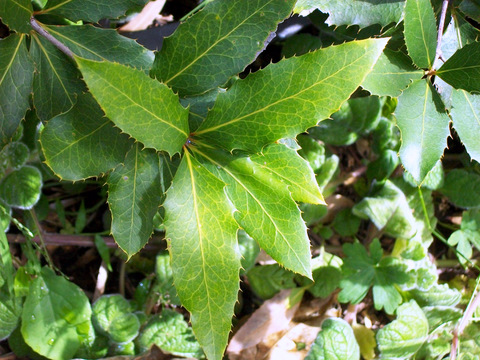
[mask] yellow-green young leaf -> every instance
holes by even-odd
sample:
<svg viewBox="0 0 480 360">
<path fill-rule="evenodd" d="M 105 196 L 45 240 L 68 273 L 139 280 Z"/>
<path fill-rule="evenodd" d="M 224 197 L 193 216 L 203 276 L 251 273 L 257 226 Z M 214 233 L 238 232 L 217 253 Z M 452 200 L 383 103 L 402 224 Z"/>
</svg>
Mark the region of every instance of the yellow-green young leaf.
<svg viewBox="0 0 480 360">
<path fill-rule="evenodd" d="M 74 107 L 66 113 L 59 115 L 47 122 L 40 136 L 40 140 L 47 165 L 61 178 L 68 180 L 80 180 L 90 177 L 97 176 L 112 169 L 122 162 L 127 152 L 133 146 L 127 135 L 121 133 L 119 129 L 114 127 L 112 122 L 108 119 L 90 94 L 87 93 L 79 96 Z"/>
<path fill-rule="evenodd" d="M 473 43 L 466 45 L 454 53 L 436 73 L 440 78 L 452 86 L 457 89 L 463 89 L 472 92 L 480 93 L 480 42 L 473 42 Z"/>
<path fill-rule="evenodd" d="M 85 85 L 80 79 L 79 73 L 69 58 L 48 41 L 42 37 L 36 35 L 32 35 L 30 53 L 36 65 L 36 70 L 33 85 L 33 101 L 38 116 L 42 121 L 46 121 L 61 113 L 68 111 L 76 103 L 76 96 L 85 90 Z"/>
<path fill-rule="evenodd" d="M 405 168 L 413 177 L 417 184 L 421 184 L 427 175 L 441 157 L 443 153 L 449 133 L 449 118 L 445 111 L 445 107 L 436 91 L 428 81 L 420 80 L 415 82 L 406 89 L 398 99 L 398 103 L 395 113 L 397 120 L 397 124 L 401 132 L 402 143 L 399 152 L 402 163 Z"/>
<path fill-rule="evenodd" d="M 423 71 L 415 68 L 410 58 L 402 52 L 393 50 L 386 48 L 379 58 L 372 71 L 367 76 L 361 86 L 370 92 L 370 93 L 381 96 L 385 96 L 398 97 L 405 88 L 414 80 L 422 79 Z"/>
<path fill-rule="evenodd" d="M 141 144 L 136 143 L 128 153 L 123 164 L 114 170 L 109 176 L 107 182 L 109 191 L 108 198 L 109 207 L 112 214 L 112 223 L 111 230 L 116 242 L 125 253 L 130 257 L 140 250 L 147 242 L 153 230 L 153 218 L 157 211 L 161 201 L 159 167 L 159 158 L 157 153 L 150 149 L 141 150 Z"/>
<path fill-rule="evenodd" d="M 179 102 L 179 98 L 165 85 L 149 77 L 141 71 L 120 64 L 108 62 L 98 62 L 82 59 L 77 57 L 76 60 L 90 90 L 108 117 L 122 130 L 149 148 L 153 148 L 159 151 L 165 151 L 172 155 L 180 151 L 188 136 L 188 110 L 182 107 Z"/>
<path fill-rule="evenodd" d="M 0 41 L 0 97 L 3 101 L 0 101 L 0 149 L 12 138 L 27 110 L 30 106 L 29 99 L 32 88 L 34 66 L 29 56 L 26 45 L 24 35 L 13 34 Z"/>
<path fill-rule="evenodd" d="M 52 26 L 46 26 L 47 31 L 70 49 L 75 55 L 89 60 L 118 62 L 122 64 L 131 66 L 138 69 L 149 70 L 153 62 L 153 53 L 134 41 L 118 34 L 117 30 L 111 29 L 103 29 L 95 27 L 91 25 L 75 26 Z"/>
<path fill-rule="evenodd" d="M 32 29 L 30 25 L 30 17 L 32 16 L 33 10 L 32 5 L 30 0 L 0 0 L 0 17 L 3 23 L 7 25 L 10 29 L 10 30 L 22 33 L 29 33 Z"/>
<path fill-rule="evenodd" d="M 435 56 L 437 40 L 437 32 L 435 16 L 431 5 L 430 0 L 406 0 L 404 20 L 404 30 L 406 46 L 409 54 L 416 66 L 420 68 L 426 68 L 431 69 Z"/>
<path fill-rule="evenodd" d="M 216 1 L 210 2 L 199 12 L 182 24 L 172 36 L 165 39 L 161 51 L 157 54 L 151 74 L 177 91 L 183 96 L 199 94 L 223 84 L 232 76 L 243 70 L 248 64 L 254 60 L 257 53 L 261 51 L 270 32 L 275 31 L 278 23 L 290 14 L 295 1 L 291 0 L 251 0 L 247 1 Z"/>
<path fill-rule="evenodd" d="M 268 66 L 264 69 L 249 75 L 246 79 L 237 81 L 226 93 L 219 94 L 215 105 L 195 135 L 226 149 L 243 149 L 258 152 L 265 145 L 283 138 L 291 138 L 329 116 L 338 109 L 341 105 L 362 82 L 379 57 L 386 43 L 387 39 L 369 39 L 360 41 L 355 41 L 318 50 L 299 57 L 290 58 Z"/>
<path fill-rule="evenodd" d="M 267 156 L 260 162 L 260 156 L 253 156 L 256 160 L 244 155 L 232 155 L 222 150 L 211 150 L 195 147 L 194 151 L 203 157 L 202 163 L 208 170 L 227 184 L 226 191 L 227 195 L 237 210 L 234 215 L 239 224 L 269 255 L 283 266 L 307 277 L 311 278 L 310 251 L 310 243 L 308 238 L 305 224 L 301 216 L 300 211 L 291 196 L 287 185 L 283 180 L 291 174 L 292 169 L 286 167 L 283 171 L 277 167 L 269 164 Z M 279 172 L 280 176 L 272 172 L 272 168 Z"/>
<path fill-rule="evenodd" d="M 451 100 L 452 106 L 450 112 L 453 121 L 453 125 L 466 149 L 471 158 L 477 161 L 480 161 L 480 144 L 478 140 L 478 135 L 480 132 L 480 95 L 473 95 L 463 90 L 457 90 L 452 92 L 452 96 Z"/>
<path fill-rule="evenodd" d="M 83 20 L 90 22 L 97 22 L 103 18 L 116 18 L 126 13 L 127 10 L 136 6 L 143 6 L 148 0 L 48 0 L 46 7 L 42 12 L 67 18 L 74 21 Z"/>
<path fill-rule="evenodd" d="M 193 330 L 208 359 L 213 360 L 221 360 L 231 327 L 231 321 L 239 287 L 240 252 L 238 248 L 236 235 L 238 226 L 233 217 L 234 208 L 226 196 L 223 183 L 214 176 L 186 151 L 168 194 L 164 205 L 166 212 L 165 226 L 172 260 L 174 283 L 183 306 L 190 311 Z"/>
</svg>

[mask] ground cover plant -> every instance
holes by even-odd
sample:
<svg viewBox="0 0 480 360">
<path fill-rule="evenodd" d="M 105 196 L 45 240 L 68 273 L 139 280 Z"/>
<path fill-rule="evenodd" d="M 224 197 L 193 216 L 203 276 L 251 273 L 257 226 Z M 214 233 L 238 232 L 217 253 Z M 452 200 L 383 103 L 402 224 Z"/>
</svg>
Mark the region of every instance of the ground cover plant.
<svg viewBox="0 0 480 360">
<path fill-rule="evenodd" d="M 425 0 L 385 1 L 262 0 L 193 2 L 177 29 L 156 53 L 119 34 L 114 27 L 144 7 L 147 0 L 33 0 L 1 0 L 0 7 L 2 26 L 0 45 L 0 218 L 0 337 L 4 350 L 29 358 L 92 359 L 123 355 L 129 357 L 189 357 L 215 359 L 285 358 L 278 343 L 301 326 L 306 334 L 292 340 L 297 358 L 318 359 L 456 359 L 474 359 L 480 356 L 480 328 L 477 321 L 478 285 L 480 150 L 478 141 L 480 110 L 480 5 L 476 0 L 436 1 Z M 105 289 L 105 274 L 118 280 L 118 286 Z M 283 33 L 280 28 L 294 19 L 297 30 Z M 95 247 L 81 253 L 76 246 L 90 240 Z M 94 276 L 84 269 L 95 258 Z"/>
</svg>

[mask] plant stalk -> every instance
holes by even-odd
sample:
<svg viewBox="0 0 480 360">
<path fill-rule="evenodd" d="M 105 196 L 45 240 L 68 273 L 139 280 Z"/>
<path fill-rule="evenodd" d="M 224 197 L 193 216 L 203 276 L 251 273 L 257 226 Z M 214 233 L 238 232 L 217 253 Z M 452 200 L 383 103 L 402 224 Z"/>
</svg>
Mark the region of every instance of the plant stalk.
<svg viewBox="0 0 480 360">
<path fill-rule="evenodd" d="M 41 35 L 61 51 L 66 55 L 71 58 L 73 59 L 74 55 L 72 51 L 66 46 L 59 41 L 49 33 L 43 28 L 41 26 L 36 20 L 33 16 L 30 19 L 30 23 L 32 27 L 37 33 Z"/>
</svg>

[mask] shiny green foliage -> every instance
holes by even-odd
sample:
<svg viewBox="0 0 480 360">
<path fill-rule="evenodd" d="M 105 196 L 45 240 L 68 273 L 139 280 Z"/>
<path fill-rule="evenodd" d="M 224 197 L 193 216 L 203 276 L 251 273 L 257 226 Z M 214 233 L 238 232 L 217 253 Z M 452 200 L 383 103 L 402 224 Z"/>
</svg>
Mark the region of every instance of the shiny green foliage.
<svg viewBox="0 0 480 360">
<path fill-rule="evenodd" d="M 278 1 L 274 0 L 251 0 L 247 2 L 236 2 L 214 1 L 209 3 L 198 13 L 193 16 L 170 37 L 165 40 L 161 51 L 157 54 L 151 74 L 183 96 L 199 94 L 223 84 L 232 76 L 240 72 L 255 59 L 257 53 L 264 49 L 264 43 L 270 32 L 275 31 L 278 22 L 288 16 L 295 1 L 291 0 Z"/>
<path fill-rule="evenodd" d="M 454 169 L 446 175 L 444 186 L 439 190 L 445 195 L 446 195 L 453 204 L 459 207 L 468 209 L 478 207 L 480 206 L 480 197 L 477 190 L 480 188 L 480 175 L 476 173 L 468 171 L 464 169 Z"/>
<path fill-rule="evenodd" d="M 33 76 L 33 64 L 28 53 L 24 35 L 14 34 L 0 41 L 0 96 L 3 100 L 0 103 L 0 147 L 2 147 L 11 139 L 29 107 L 29 97 L 32 90 Z M 9 3 L 9 0 L 2 3 Z"/>
<path fill-rule="evenodd" d="M 3 23 L 9 26 L 13 30 L 20 33 L 28 33 L 32 30 L 30 24 L 30 17 L 32 16 L 33 10 L 32 5 L 30 0 L 2 0 L 0 3 L 0 17 Z"/>
<path fill-rule="evenodd" d="M 30 166 L 24 166 L 19 169 L 13 171 L 6 175 L 0 183 L 0 198 L 9 206 L 21 209 L 31 209 L 37 202 L 40 196 L 42 185 L 42 177 L 40 172 L 37 168 Z"/>
</svg>

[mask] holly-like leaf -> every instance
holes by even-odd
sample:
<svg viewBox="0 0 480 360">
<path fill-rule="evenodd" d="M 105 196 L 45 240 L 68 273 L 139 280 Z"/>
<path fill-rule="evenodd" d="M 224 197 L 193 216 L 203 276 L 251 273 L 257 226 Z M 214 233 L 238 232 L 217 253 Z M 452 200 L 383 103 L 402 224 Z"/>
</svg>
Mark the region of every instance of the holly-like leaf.
<svg viewBox="0 0 480 360">
<path fill-rule="evenodd" d="M 425 341 L 428 334 L 428 323 L 424 313 L 413 299 L 411 301 L 400 306 L 397 310 L 397 319 L 379 330 L 377 334 L 377 342 L 382 358 L 389 359 L 408 359 L 420 348 Z"/>
<path fill-rule="evenodd" d="M 137 252 L 145 245 L 153 231 L 153 218 L 157 211 L 161 201 L 159 167 L 159 157 L 157 153 L 150 149 L 141 150 L 141 144 L 136 143 L 128 153 L 123 164 L 116 168 L 109 176 L 107 182 L 109 190 L 108 200 L 112 218 L 112 225 L 111 230 L 116 242 L 126 253 L 130 257 Z"/>
<path fill-rule="evenodd" d="M 46 30 L 53 36 L 68 47 L 75 55 L 86 59 L 98 61 L 107 61 L 116 62 L 134 67 L 138 69 L 149 70 L 153 62 L 153 53 L 142 46 L 135 41 L 120 35 L 113 29 L 103 29 L 88 25 L 76 26 L 46 26 Z"/>
<path fill-rule="evenodd" d="M 214 176 L 192 156 L 187 150 L 178 169 L 164 205 L 166 212 L 165 222 L 171 255 L 174 280 L 178 295 L 184 307 L 190 311 L 194 333 L 209 359 L 218 360 L 222 358 L 231 327 L 231 319 L 239 288 L 240 255 L 236 239 L 238 226 L 233 217 L 234 208 L 226 196 L 223 183 Z"/>
<path fill-rule="evenodd" d="M 120 130 L 114 127 L 112 122 L 104 116 L 103 112 L 89 93 L 79 97 L 74 107 L 66 113 L 57 116 L 49 121 L 42 131 L 40 139 L 46 162 L 55 173 L 60 177 L 67 180 L 80 180 L 90 177 L 97 176 L 110 170 L 122 162 L 132 143 L 125 134 L 121 134 Z"/>
<path fill-rule="evenodd" d="M 0 40 L 0 98 L 3 99 L 0 103 L 0 149 L 12 138 L 27 110 L 30 106 L 29 101 L 30 94 L 32 89 L 34 65 L 29 56 L 25 41 L 25 35 L 12 34 L 5 39 Z"/>
<path fill-rule="evenodd" d="M 410 58 L 402 52 L 393 50 L 386 48 L 378 60 L 373 69 L 362 83 L 362 87 L 369 91 L 370 93 L 381 96 L 385 96 L 398 97 L 401 93 L 412 81 L 421 79 L 423 75 L 423 71 L 415 68 Z"/>
<path fill-rule="evenodd" d="M 42 184 L 42 177 L 40 172 L 37 168 L 30 166 L 24 166 L 19 169 L 11 172 L 6 176 L 3 179 L 0 184 L 0 197 L 8 206 L 24 209 L 31 209 L 36 204 L 40 197 Z"/>
<path fill-rule="evenodd" d="M 171 155 L 179 152 L 186 141 L 188 136 L 188 110 L 180 105 L 178 97 L 165 85 L 149 77 L 141 71 L 120 64 L 107 62 L 98 62 L 76 58 L 78 64 L 90 90 L 108 117 L 122 130 L 144 144 L 147 148 L 153 148 L 159 151 L 166 151 Z"/>
<path fill-rule="evenodd" d="M 480 161 L 480 146 L 477 135 L 480 131 L 480 95 L 474 95 L 462 90 L 457 90 L 452 92 L 452 96 L 451 101 L 452 105 L 450 113 L 453 121 L 453 125 L 466 149 L 471 158 L 477 161 Z"/>
<path fill-rule="evenodd" d="M 122 15 L 124 15 L 127 10 L 135 6 L 143 6 L 148 0 L 49 0 L 46 6 L 42 12 L 67 18 L 74 21 L 82 20 L 95 23 L 96 22 L 103 18 L 116 18 Z"/>
<path fill-rule="evenodd" d="M 3 23 L 7 25 L 11 30 L 22 33 L 29 33 L 32 29 L 30 25 L 30 19 L 32 15 L 33 11 L 32 5 L 30 0 L 2 0 L 0 3 L 0 17 Z"/>
<path fill-rule="evenodd" d="M 475 42 L 466 45 L 455 52 L 443 65 L 436 73 L 440 78 L 452 86 L 457 89 L 462 89 L 471 92 L 480 92 L 480 42 Z"/>
<path fill-rule="evenodd" d="M 232 155 L 221 150 L 211 150 L 195 148 L 193 150 L 204 158 L 203 165 L 212 173 L 225 183 L 227 195 L 237 210 L 234 215 L 241 227 L 274 259 L 285 267 L 304 276 L 311 278 L 310 253 L 310 243 L 307 235 L 305 223 L 301 217 L 300 211 L 291 196 L 287 184 L 282 181 L 290 175 L 292 169 L 287 168 L 283 171 L 277 167 L 269 164 L 266 157 L 259 161 L 260 155 L 251 157 L 244 155 Z M 271 172 L 269 168 L 275 168 L 281 176 Z"/>
<path fill-rule="evenodd" d="M 399 153 L 402 163 L 405 168 L 413 177 L 418 184 L 421 184 L 427 175 L 434 167 L 442 155 L 444 150 L 449 133 L 449 118 L 445 111 L 445 107 L 436 91 L 428 81 L 420 80 L 415 82 L 406 89 L 398 99 L 398 103 L 395 113 L 397 120 L 397 124 L 401 132 L 402 142 Z"/>
<path fill-rule="evenodd" d="M 87 297 L 79 287 L 60 276 L 55 275 L 51 269 L 44 267 L 39 275 L 32 283 L 24 304 L 21 332 L 26 343 L 37 353 L 51 359 L 71 359 L 80 345 L 80 336 L 88 332 L 91 327 L 91 308 Z"/>
<path fill-rule="evenodd" d="M 371 25 L 378 24 L 385 26 L 391 23 L 397 23 L 401 20 L 403 11 L 405 5 L 404 0 L 395 1 L 373 0 L 366 1 L 352 0 L 298 0 L 295 6 L 294 12 L 302 15 L 306 15 L 317 9 L 330 15 L 325 22 L 330 25 L 334 25 L 338 26 L 343 25 L 358 25 L 363 28 Z"/>
<path fill-rule="evenodd" d="M 75 104 L 77 95 L 82 93 L 85 89 L 85 85 L 80 79 L 78 71 L 68 57 L 48 41 L 42 37 L 36 35 L 32 35 L 30 53 L 36 65 L 37 70 L 34 77 L 33 88 L 34 92 L 33 101 L 39 118 L 44 121 L 48 120 L 59 114 L 68 111 Z"/>
<path fill-rule="evenodd" d="M 386 43 L 386 39 L 370 39 L 359 41 L 354 41 L 341 45 L 328 47 L 299 57 L 290 58 L 268 66 L 264 69 L 249 75 L 246 79 L 237 81 L 227 92 L 219 95 L 214 107 L 198 130 L 195 135 L 226 149 L 242 149 L 258 152 L 265 145 L 283 138 L 291 138 L 329 116 L 338 109 L 341 105 L 362 82 L 380 55 Z"/>
<path fill-rule="evenodd" d="M 404 30 L 406 46 L 409 54 L 416 66 L 429 69 L 432 67 L 435 56 L 437 40 L 437 32 L 435 16 L 430 0 L 406 0 L 404 22 Z"/>
<path fill-rule="evenodd" d="M 216 1 L 210 2 L 199 12 L 179 27 L 173 36 L 165 39 L 161 51 L 157 54 L 151 74 L 180 93 L 182 96 L 202 93 L 224 83 L 232 76 L 240 72 L 255 59 L 256 54 L 262 50 L 269 33 L 275 31 L 278 23 L 290 14 L 295 1 L 291 0 L 278 1 L 274 0 L 250 0 L 248 1 Z"/>
</svg>

